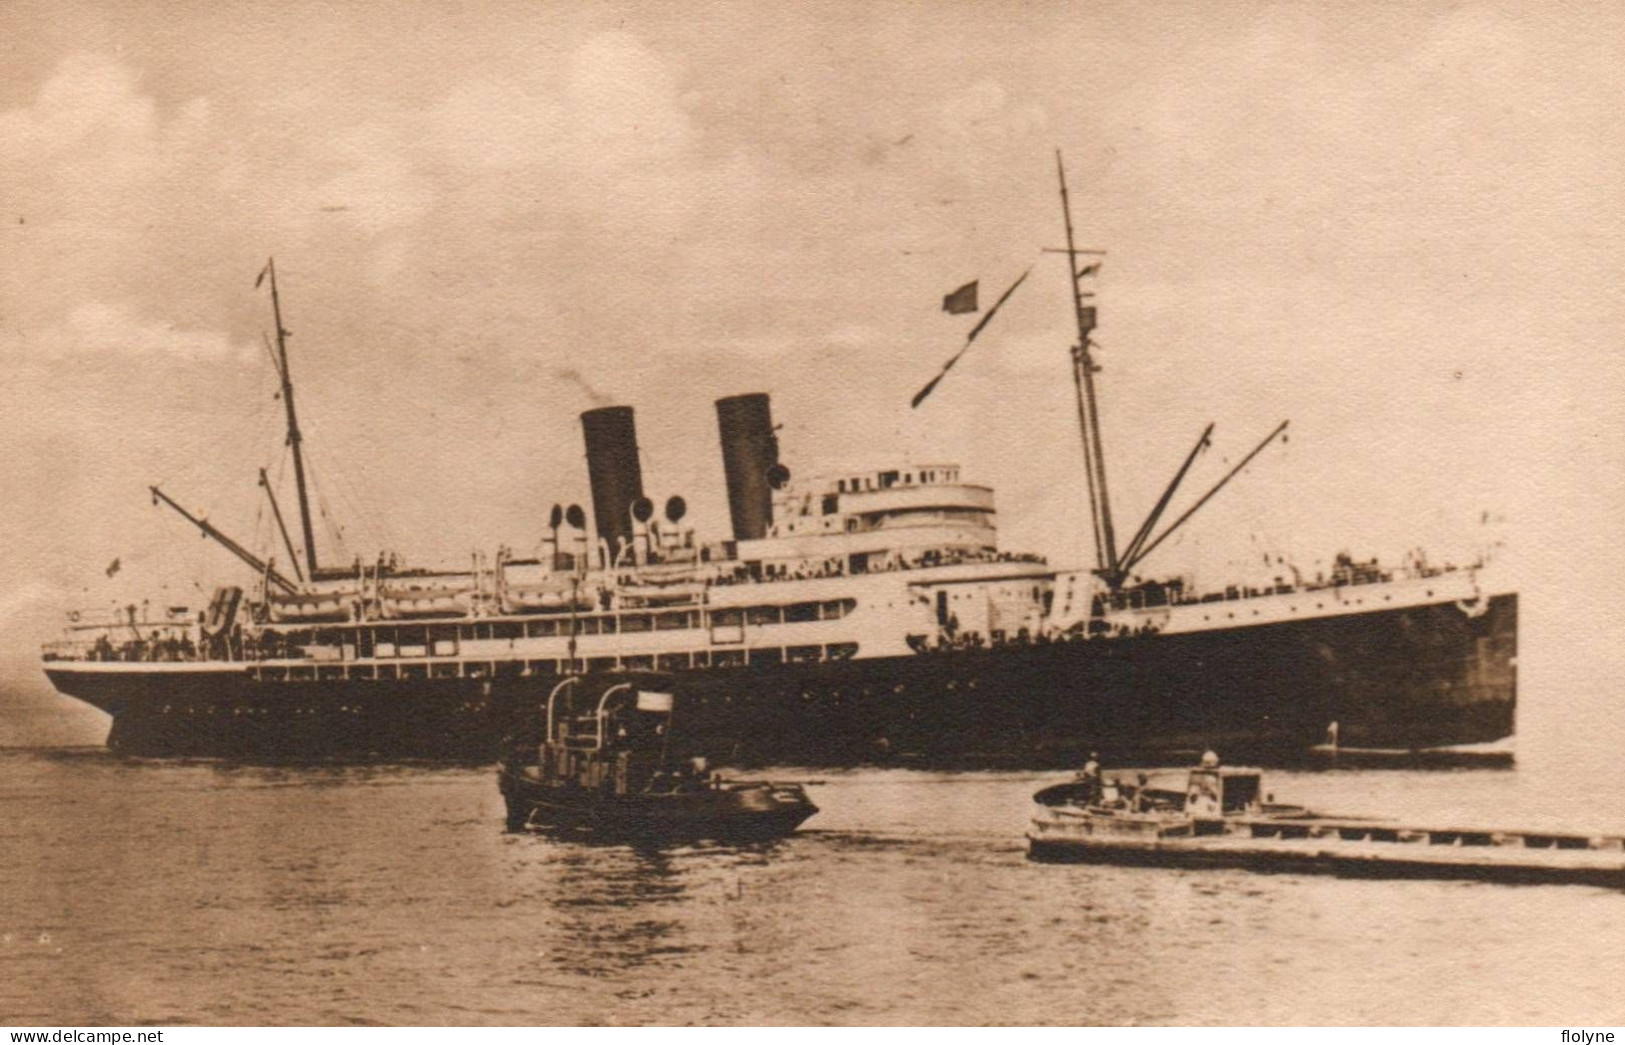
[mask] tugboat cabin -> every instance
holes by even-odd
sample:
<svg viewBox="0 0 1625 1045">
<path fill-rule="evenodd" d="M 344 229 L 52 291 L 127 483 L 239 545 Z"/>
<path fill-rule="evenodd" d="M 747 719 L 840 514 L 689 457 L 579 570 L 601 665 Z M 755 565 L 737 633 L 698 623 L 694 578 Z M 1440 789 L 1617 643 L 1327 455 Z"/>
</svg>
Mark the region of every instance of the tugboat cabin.
<svg viewBox="0 0 1625 1045">
<path fill-rule="evenodd" d="M 1190 770 L 1186 793 L 1185 813 L 1192 818 L 1257 814 L 1263 810 L 1262 775 L 1260 769 L 1245 767 L 1203 767 Z"/>
<path fill-rule="evenodd" d="M 668 734 L 674 699 L 669 689 L 641 688 L 637 682 L 616 682 L 579 706 L 573 698 L 578 676 L 556 685 L 547 706 L 547 739 L 540 753 L 545 776 L 561 783 L 619 796 L 706 782 L 699 772 L 684 764 L 685 773 L 667 772 Z"/>
</svg>

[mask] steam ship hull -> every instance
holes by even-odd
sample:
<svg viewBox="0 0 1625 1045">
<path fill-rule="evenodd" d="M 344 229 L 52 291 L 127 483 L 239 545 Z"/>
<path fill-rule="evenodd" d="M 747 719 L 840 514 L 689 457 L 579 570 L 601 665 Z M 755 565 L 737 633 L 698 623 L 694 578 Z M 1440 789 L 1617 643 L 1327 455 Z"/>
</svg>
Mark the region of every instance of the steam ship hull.
<svg viewBox="0 0 1625 1045">
<path fill-rule="evenodd" d="M 685 672 L 681 732 L 694 750 L 738 764 L 842 765 L 898 761 L 913 765 L 1041 767 L 1072 762 L 1091 747 L 1117 759 L 1217 746 L 1229 757 L 1291 758 L 1326 740 L 1331 726 L 1344 746 L 1413 749 L 1493 741 L 1513 734 L 1516 693 L 1517 596 L 1505 593 L 1474 614 L 1451 602 L 1223 629 L 758 667 L 698 668 Z M 514 714 L 543 703 L 558 676 L 458 669 L 458 676 L 382 681 L 342 667 L 325 669 L 334 676 L 306 681 L 262 680 L 241 663 L 50 663 L 45 670 L 58 690 L 111 714 L 110 748 L 135 757 L 212 756 L 272 761 L 330 758 L 495 760 L 501 735 Z"/>
</svg>

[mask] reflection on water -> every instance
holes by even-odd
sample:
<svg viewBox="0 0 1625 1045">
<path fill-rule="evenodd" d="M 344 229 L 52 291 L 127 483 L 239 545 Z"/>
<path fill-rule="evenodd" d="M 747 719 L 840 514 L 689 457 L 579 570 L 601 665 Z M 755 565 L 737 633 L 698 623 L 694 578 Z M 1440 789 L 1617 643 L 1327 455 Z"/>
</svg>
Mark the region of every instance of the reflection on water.
<svg viewBox="0 0 1625 1045">
<path fill-rule="evenodd" d="M 693 949 L 674 910 L 684 897 L 684 884 L 670 857 L 660 852 L 571 846 L 554 866 L 557 872 L 545 879 L 539 905 L 549 922 L 548 935 L 558 942 L 548 956 L 549 962 L 567 974 L 610 976 L 628 973 L 653 962 L 670 962 Z"/>
<path fill-rule="evenodd" d="M 1599 942 L 1625 934 L 1625 895 L 1596 889 L 1417 882 L 1379 883 L 1245 874 L 1037 865 L 1026 862 L 1021 838 L 1029 795 L 1057 774 L 820 771 L 819 815 L 791 839 L 745 847 L 626 848 L 507 833 L 492 771 L 428 766 L 250 767 L 211 762 L 124 762 L 99 751 L 0 751 L 0 1019 L 20 1024 L 177 1023 L 293 1024 L 878 1023 L 1620 1023 L 1625 1017 L 1616 986 L 1625 966 L 1613 947 L 1575 947 L 1575 926 Z M 1550 817 L 1619 820 L 1609 796 L 1531 788 L 1522 771 L 1272 773 L 1277 797 L 1341 812 L 1527 821 Z"/>
</svg>

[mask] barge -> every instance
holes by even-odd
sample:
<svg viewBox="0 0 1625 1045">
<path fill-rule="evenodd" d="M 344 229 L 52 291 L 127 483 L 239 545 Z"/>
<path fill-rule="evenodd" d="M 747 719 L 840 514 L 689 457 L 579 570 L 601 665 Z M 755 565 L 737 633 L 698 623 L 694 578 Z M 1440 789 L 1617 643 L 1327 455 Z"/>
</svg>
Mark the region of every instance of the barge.
<svg viewBox="0 0 1625 1045">
<path fill-rule="evenodd" d="M 1211 765 L 1191 770 L 1184 791 L 1157 790 L 1144 784 L 1080 782 L 1043 789 L 1035 795 L 1036 810 L 1027 835 L 1032 860 L 1170 868 L 1225 869 L 1367 878 L 1472 879 L 1507 883 L 1585 884 L 1625 889 L 1625 835 L 1582 832 L 1410 824 L 1380 820 L 1320 815 L 1300 807 L 1274 804 L 1263 791 L 1259 769 Z"/>
</svg>

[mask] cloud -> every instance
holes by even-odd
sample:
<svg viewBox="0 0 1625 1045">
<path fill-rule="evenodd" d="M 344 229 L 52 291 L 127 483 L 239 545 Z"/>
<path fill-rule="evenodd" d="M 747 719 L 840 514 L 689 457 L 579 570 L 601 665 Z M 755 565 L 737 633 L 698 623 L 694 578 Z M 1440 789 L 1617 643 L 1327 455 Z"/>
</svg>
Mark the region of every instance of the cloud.
<svg viewBox="0 0 1625 1045">
<path fill-rule="evenodd" d="M 610 33 L 591 37 L 575 52 L 567 81 L 567 94 L 580 143 L 593 147 L 588 157 L 605 168 L 635 158 L 644 162 L 668 160 L 688 151 L 693 127 L 678 98 L 676 81 L 662 58 L 628 33 Z"/>
<path fill-rule="evenodd" d="M 15 157 L 51 158 L 95 136 L 99 143 L 127 144 L 149 138 L 155 124 L 155 106 L 152 99 L 136 94 L 134 72 L 107 57 L 81 54 L 64 59 L 40 89 L 32 105 L 0 112 L 0 154 Z"/>
<path fill-rule="evenodd" d="M 39 580 L 30 580 L 0 596 L 0 626 L 9 630 L 25 619 L 38 616 L 45 612 L 57 611 L 57 604 L 66 593 L 56 586 Z"/>
<path fill-rule="evenodd" d="M 403 112 L 398 121 L 403 138 L 429 145 L 434 155 L 419 161 L 433 168 L 450 197 L 448 204 L 511 218 L 515 210 L 536 215 L 532 237 L 637 236 L 644 243 L 675 237 L 702 209 L 709 187 L 718 180 L 740 182 L 730 162 L 711 164 L 697 154 L 697 129 L 683 103 L 677 78 L 662 57 L 630 34 L 617 32 L 589 36 L 556 65 L 501 69 L 459 84 L 425 113 Z"/>
<path fill-rule="evenodd" d="M 90 361 L 113 358 L 166 359 L 189 362 L 204 362 L 234 358 L 250 361 L 260 349 L 251 344 L 234 344 L 226 334 L 216 331 L 179 328 L 176 324 L 140 315 L 130 305 L 90 302 L 74 307 L 61 323 L 26 334 L 13 330 L 0 335 L 0 351 L 9 356 L 22 353 L 49 360 L 73 360 Z"/>
<path fill-rule="evenodd" d="M 5 208 L 6 246 L 27 263 L 0 267 L 0 314 L 11 339 L 35 347 L 46 343 L 107 340 L 96 330 L 112 324 L 103 302 L 125 302 L 141 314 L 143 301 L 161 291 L 170 299 L 165 310 L 192 313 L 183 301 L 185 284 L 165 286 L 153 276 L 166 270 L 171 250 L 196 251 L 189 239 L 205 233 L 208 193 L 196 191 L 201 158 L 206 156 L 212 109 L 205 99 L 193 98 L 166 112 L 140 88 L 140 77 L 129 67 L 108 57 L 80 54 L 63 59 L 42 83 L 30 104 L 0 112 L 0 197 Z M 188 351 L 200 351 L 202 342 L 182 337 Z"/>
<path fill-rule="evenodd" d="M 515 170 L 543 162 L 558 142 L 565 119 L 558 105 L 534 85 L 519 84 L 507 79 L 487 78 L 462 82 L 425 114 L 430 140 L 443 150 L 448 159 L 474 169 Z"/>
<path fill-rule="evenodd" d="M 629 32 L 560 38 L 548 49 L 494 59 L 474 74 L 443 77 L 418 99 L 384 96 L 347 103 L 326 80 L 314 82 L 301 106 L 248 104 L 224 84 L 218 97 L 167 98 L 177 79 L 142 74 L 132 61 L 82 54 L 58 63 L 27 105 L 0 114 L 0 200 L 5 200 L 8 243 L 25 252 L 31 264 L 0 270 L 0 325 L 35 352 L 47 344 L 91 345 L 106 353 L 118 341 L 106 329 L 132 321 L 141 344 L 169 337 L 168 355 L 230 352 L 184 331 L 223 331 L 239 340 L 263 320 L 239 281 L 269 252 L 286 262 L 297 321 L 360 347 L 382 335 L 374 316 L 387 304 L 395 346 L 514 331 L 560 344 L 586 339 L 627 356 L 649 340 L 656 314 L 715 315 L 740 284 L 743 249 L 709 249 L 705 265 L 689 257 L 694 243 L 750 245 L 760 233 L 765 181 L 758 157 L 703 136 L 684 69 Z"/>
<path fill-rule="evenodd" d="M 9 207 L 42 221 L 109 222 L 127 227 L 144 212 L 145 199 L 127 190 L 175 170 L 193 150 L 203 146 L 212 115 L 206 99 L 193 99 L 179 106 L 165 119 L 153 98 L 139 90 L 139 76 L 129 67 L 106 56 L 81 54 L 65 58 L 42 84 L 32 104 L 0 112 L 0 185 Z"/>
<path fill-rule="evenodd" d="M 398 128 L 374 122 L 347 130 L 329 142 L 328 158 L 338 173 L 316 185 L 310 194 L 312 202 L 320 201 L 312 210 L 338 206 L 344 221 L 371 235 L 418 224 L 431 211 L 435 195 L 432 187 L 413 161 L 411 140 Z"/>
<path fill-rule="evenodd" d="M 1018 104 L 1013 102 L 1002 85 L 990 79 L 981 79 L 949 97 L 942 107 L 939 117 L 939 125 L 950 138 L 960 141 L 975 139 L 986 142 L 990 139 L 1024 139 L 1043 131 L 1048 127 L 1048 116 L 1042 107 L 1034 103 Z"/>
<path fill-rule="evenodd" d="M 534 172 L 539 167 L 579 175 L 595 170 L 617 182 L 637 173 L 637 167 L 668 162 L 688 153 L 695 128 L 680 99 L 677 82 L 661 57 L 628 33 L 607 33 L 589 37 L 571 52 L 561 67 L 541 66 L 495 71 L 461 82 L 424 113 L 421 137 L 443 151 L 442 162 L 474 171 L 485 169 Z M 417 123 L 409 114 L 402 123 Z M 554 192 L 568 185 L 553 185 Z"/>
</svg>

